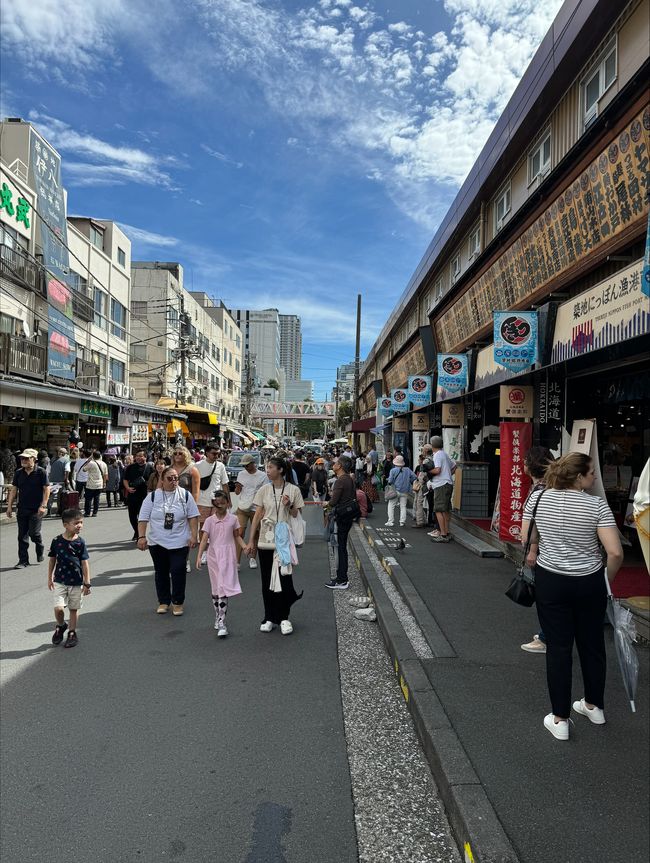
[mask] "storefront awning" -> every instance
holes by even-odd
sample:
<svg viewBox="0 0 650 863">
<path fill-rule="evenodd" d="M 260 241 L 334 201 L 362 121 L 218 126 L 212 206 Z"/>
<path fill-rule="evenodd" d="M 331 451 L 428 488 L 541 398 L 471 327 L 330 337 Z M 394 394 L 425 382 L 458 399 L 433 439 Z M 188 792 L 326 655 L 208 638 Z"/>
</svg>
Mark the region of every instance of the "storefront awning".
<svg viewBox="0 0 650 863">
<path fill-rule="evenodd" d="M 189 403 L 177 404 L 175 400 L 170 398 L 163 397 L 158 400 L 157 405 L 159 407 L 177 410 L 186 413 L 200 414 L 204 417 L 204 421 L 212 425 L 219 425 L 218 415 L 200 406 Z"/>
<path fill-rule="evenodd" d="M 266 439 L 266 436 L 258 431 L 252 430 L 251 432 L 255 437 L 256 439 L 261 441 Z"/>
<path fill-rule="evenodd" d="M 172 419 L 167 425 L 167 434 L 171 436 L 175 434 L 176 431 L 181 431 L 185 436 L 189 436 L 190 432 L 185 422 L 181 420 Z"/>
<path fill-rule="evenodd" d="M 253 433 L 246 429 L 242 429 L 243 434 L 246 439 L 250 442 L 253 443 L 257 443 L 257 439 L 253 434 Z"/>
<path fill-rule="evenodd" d="M 351 425 L 351 432 L 367 432 L 371 430 L 375 425 L 377 420 L 376 416 L 372 416 L 367 418 L 358 420 L 354 420 Z"/>
</svg>

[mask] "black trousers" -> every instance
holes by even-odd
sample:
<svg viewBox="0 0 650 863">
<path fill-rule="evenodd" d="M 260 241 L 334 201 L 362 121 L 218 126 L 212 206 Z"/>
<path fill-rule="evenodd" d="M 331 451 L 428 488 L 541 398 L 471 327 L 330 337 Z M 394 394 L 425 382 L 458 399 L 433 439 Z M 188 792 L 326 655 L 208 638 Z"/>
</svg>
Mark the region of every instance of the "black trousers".
<svg viewBox="0 0 650 863">
<path fill-rule="evenodd" d="M 587 702 L 603 709 L 606 672 L 606 657 L 603 625 L 607 602 L 607 595 L 603 569 L 588 576 L 568 576 L 551 572 L 538 565 L 535 569 L 536 597 L 539 620 L 546 639 L 547 650 L 546 655 L 547 679 L 553 714 L 561 718 L 570 717 L 571 701 L 573 646 L 575 641 L 580 662 L 584 684 L 584 697 Z"/>
<path fill-rule="evenodd" d="M 99 501 L 102 489 L 90 489 L 86 487 L 84 497 L 84 513 L 85 517 L 91 516 L 91 508 L 93 515 L 97 515 L 99 506 Z"/>
<path fill-rule="evenodd" d="M 84 496 L 86 484 L 86 482 L 77 480 L 74 484 L 75 489 L 79 494 L 79 500 L 81 501 Z"/>
<path fill-rule="evenodd" d="M 185 599 L 186 577 L 186 565 L 190 547 L 186 546 L 176 549 L 168 549 L 158 545 L 148 547 L 154 564 L 156 592 L 159 604 L 168 604 L 183 605 Z"/>
<path fill-rule="evenodd" d="M 338 560 L 336 580 L 343 583 L 348 581 L 348 566 L 349 562 L 348 555 L 348 536 L 353 523 L 352 519 L 337 519 L 337 536 Z"/>
<path fill-rule="evenodd" d="M 36 511 L 19 511 L 16 516 L 18 529 L 18 548 L 19 562 L 29 564 L 29 538 L 33 541 L 36 547 L 37 556 L 43 555 L 44 551 L 43 541 L 41 535 L 42 516 Z"/>
<path fill-rule="evenodd" d="M 138 515 L 145 497 L 140 495 L 135 495 L 131 493 L 127 498 L 127 505 L 129 520 L 135 535 L 138 531 Z"/>
<path fill-rule="evenodd" d="M 270 590 L 270 585 L 274 550 L 258 549 L 258 553 L 262 587 L 262 593 L 264 608 L 264 618 L 263 622 L 267 621 L 277 624 L 284 620 L 288 620 L 291 607 L 302 595 L 296 593 L 291 575 L 280 575 L 280 579 L 282 588 L 281 592 L 277 593 Z"/>
<path fill-rule="evenodd" d="M 112 507 L 111 496 L 113 497 L 113 501 L 116 508 L 118 505 L 118 490 L 110 491 L 106 490 L 106 495 L 107 501 L 107 505 L 110 509 Z"/>
</svg>

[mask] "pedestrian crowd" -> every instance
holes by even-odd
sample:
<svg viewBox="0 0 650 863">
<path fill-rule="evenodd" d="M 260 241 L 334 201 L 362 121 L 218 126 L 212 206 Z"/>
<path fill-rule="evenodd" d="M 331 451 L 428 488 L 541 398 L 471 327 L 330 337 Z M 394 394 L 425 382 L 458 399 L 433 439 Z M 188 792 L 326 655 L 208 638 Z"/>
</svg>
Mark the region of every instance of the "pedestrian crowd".
<svg viewBox="0 0 650 863">
<path fill-rule="evenodd" d="M 6 447 L 0 446 L 1 484 L 11 481 L 6 512 L 10 519 L 17 501 L 18 569 L 28 567 L 30 539 L 40 564 L 46 556 L 40 525 L 56 500 L 64 531 L 50 543 L 47 583 L 54 596 L 55 629 L 51 642 L 73 648 L 78 642 L 77 623 L 83 597 L 91 593 L 89 553 L 81 534 L 84 518 L 98 516 L 100 495 L 105 492 L 107 509 L 124 504 L 138 550 L 149 552 L 153 565 L 158 614 L 184 614 L 186 576 L 191 567 L 190 552 L 196 550 L 195 568 L 207 567 L 217 637 L 226 637 L 229 600 L 242 592 L 239 576 L 242 554 L 251 569 L 260 568 L 263 615 L 259 630 L 268 634 L 278 627 L 283 635 L 292 634 L 291 607 L 301 598 L 292 581 L 305 530 L 301 512 L 307 498 L 323 505 L 326 535 L 337 552 L 336 574 L 325 586 L 335 591 L 348 589 L 348 538 L 354 522 L 368 516 L 383 490 L 388 506 L 387 527 L 406 526 L 410 507 L 415 529 L 431 527 L 430 540 L 437 544 L 451 541 L 450 518 L 456 463 L 444 451 L 442 438 L 433 436 L 420 452 L 413 469 L 398 447 L 381 459 L 374 449 L 356 454 L 348 447 L 323 449 L 321 453 L 266 448 L 264 464 L 260 453 L 244 452 L 235 479 L 229 479 L 220 446 L 213 442 L 198 454 L 179 444 L 155 459 L 144 449 L 123 457 L 77 448 L 56 450 L 51 459 L 46 452 L 28 448 L 19 454 L 20 468 L 13 466 Z M 597 725 L 605 724 L 604 699 L 606 661 L 603 625 L 608 592 L 605 580 L 613 581 L 623 560 L 619 531 L 606 500 L 590 493 L 596 477 L 591 457 L 574 452 L 555 460 L 547 449 L 533 446 L 525 456 L 525 471 L 533 483 L 524 507 L 522 533 L 527 565 L 533 572 L 540 629 L 522 650 L 545 654 L 551 711 L 544 719 L 544 727 L 558 740 L 569 740 L 571 709 Z M 573 645 L 577 647 L 584 685 L 583 697 L 571 703 Z"/>
</svg>

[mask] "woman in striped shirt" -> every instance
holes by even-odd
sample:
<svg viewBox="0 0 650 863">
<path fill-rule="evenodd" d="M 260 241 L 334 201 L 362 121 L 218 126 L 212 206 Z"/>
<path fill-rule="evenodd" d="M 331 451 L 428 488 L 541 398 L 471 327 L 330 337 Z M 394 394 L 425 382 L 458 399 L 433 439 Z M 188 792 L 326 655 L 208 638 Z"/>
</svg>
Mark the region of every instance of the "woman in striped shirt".
<svg viewBox="0 0 650 863">
<path fill-rule="evenodd" d="M 538 553 L 535 567 L 537 608 L 540 622 L 547 641 L 547 678 L 552 710 L 544 719 L 544 726 L 559 740 L 569 740 L 573 643 L 577 646 L 584 683 L 584 697 L 572 704 L 575 711 L 586 716 L 595 724 L 604 724 L 604 695 L 606 660 L 603 626 L 607 600 L 601 543 L 607 555 L 607 576 L 612 582 L 623 560 L 623 554 L 615 521 L 606 500 L 587 493 L 596 481 L 593 461 L 585 454 L 569 453 L 548 466 L 545 477 L 546 488 L 531 495 L 525 506 L 521 541 L 526 542 L 534 508 L 538 503 L 534 528 L 538 542 Z"/>
</svg>

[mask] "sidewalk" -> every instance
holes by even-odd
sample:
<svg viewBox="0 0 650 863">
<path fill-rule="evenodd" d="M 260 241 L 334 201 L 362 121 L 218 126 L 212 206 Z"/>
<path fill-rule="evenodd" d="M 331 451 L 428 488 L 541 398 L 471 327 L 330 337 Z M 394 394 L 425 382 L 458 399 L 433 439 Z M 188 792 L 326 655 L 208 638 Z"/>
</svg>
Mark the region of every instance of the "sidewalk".
<svg viewBox="0 0 650 863">
<path fill-rule="evenodd" d="M 374 596 L 382 629 L 419 733 L 459 839 L 470 841 L 475 861 L 516 860 L 526 863 L 582 861 L 617 863 L 648 859 L 648 650 L 638 649 L 641 666 L 636 715 L 630 712 L 621 681 L 610 630 L 606 634 L 608 648 L 607 725 L 599 729 L 577 715 L 569 744 L 558 743 L 541 725 L 549 709 L 544 658 L 519 649 L 537 630 L 536 610 L 517 607 L 503 595 L 515 569 L 507 560 L 481 559 L 455 543 L 431 544 L 425 532 L 407 527 L 398 531 L 385 528 L 386 506 L 379 503 L 366 524 L 365 533 L 416 618 L 435 658 L 416 659 L 367 556 L 367 546 L 358 533 L 352 539 L 364 578 Z M 380 543 L 401 534 L 408 546 L 398 551 Z M 575 698 L 582 696 L 577 657 L 574 664 Z"/>
</svg>

